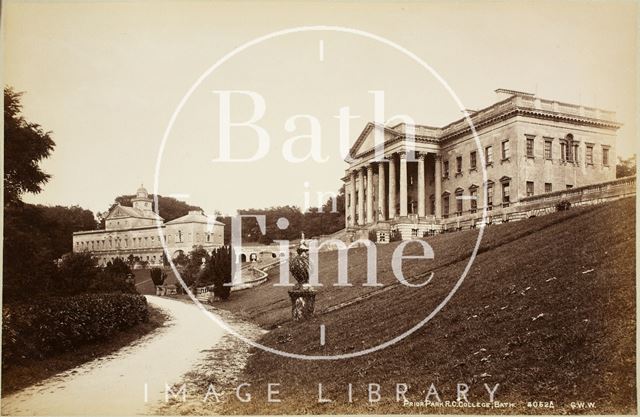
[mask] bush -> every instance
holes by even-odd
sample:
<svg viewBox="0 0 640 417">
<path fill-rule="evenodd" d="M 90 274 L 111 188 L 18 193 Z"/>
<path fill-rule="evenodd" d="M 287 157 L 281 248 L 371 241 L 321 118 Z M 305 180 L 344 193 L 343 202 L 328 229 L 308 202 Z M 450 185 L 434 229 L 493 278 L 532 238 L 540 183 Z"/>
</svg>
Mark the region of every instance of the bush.
<svg viewBox="0 0 640 417">
<path fill-rule="evenodd" d="M 375 243 L 377 242 L 377 231 L 375 230 L 369 230 L 368 235 L 368 240 Z"/>
<path fill-rule="evenodd" d="M 400 241 L 402 238 L 400 233 L 399 230 L 395 229 L 391 229 L 389 235 L 389 242 L 393 242 Z"/>
<path fill-rule="evenodd" d="M 210 259 L 210 255 L 202 246 L 198 246 L 189 253 L 188 259 L 186 265 L 181 269 L 180 274 L 187 287 L 192 287 L 199 284 L 201 282 L 205 267 Z"/>
<path fill-rule="evenodd" d="M 58 284 L 55 289 L 58 292 L 68 294 L 76 294 L 89 291 L 89 289 L 96 280 L 99 270 L 97 267 L 97 260 L 88 252 L 81 252 L 77 253 L 70 253 L 63 256 L 62 261 L 57 272 L 58 280 Z"/>
<path fill-rule="evenodd" d="M 163 285 L 166 279 L 167 275 L 162 268 L 156 267 L 150 269 L 150 276 L 154 284 L 154 285 L 158 286 Z"/>
<path fill-rule="evenodd" d="M 556 204 L 556 211 L 565 211 L 570 209 L 571 205 L 571 203 L 570 202 L 566 200 L 562 200 Z"/>
<path fill-rule="evenodd" d="M 30 303 L 8 304 L 3 305 L 2 342 L 2 360 L 3 366 L 16 361 L 42 358 L 55 354 L 71 350 L 80 345 L 108 338 L 118 331 L 130 328 L 139 323 L 148 321 L 148 312 L 146 299 L 140 295 L 110 293 L 112 294 L 87 294 L 63 297 L 35 298 Z"/>
</svg>

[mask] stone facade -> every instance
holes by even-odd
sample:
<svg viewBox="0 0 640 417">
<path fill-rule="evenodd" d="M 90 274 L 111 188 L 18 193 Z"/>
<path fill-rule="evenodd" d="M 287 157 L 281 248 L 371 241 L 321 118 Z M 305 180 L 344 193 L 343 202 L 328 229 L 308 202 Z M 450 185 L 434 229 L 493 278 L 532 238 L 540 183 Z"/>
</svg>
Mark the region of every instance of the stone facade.
<svg viewBox="0 0 640 417">
<path fill-rule="evenodd" d="M 391 127 L 368 124 L 352 147 L 344 180 L 346 199 L 346 228 L 357 237 L 365 237 L 369 230 L 377 230 L 384 240 L 387 230 L 398 229 L 404 238 L 440 231 L 462 221 L 480 221 L 484 207 L 495 217 L 526 197 L 615 179 L 616 133 L 620 126 L 613 112 L 543 99 L 528 93 L 499 89 L 497 103 L 480 111 L 468 112 L 480 141 L 479 147 L 465 117 L 442 128 L 401 124 Z M 415 139 L 411 144 L 406 137 L 413 132 Z M 486 189 L 482 170 L 483 164 L 486 168 Z"/>
<path fill-rule="evenodd" d="M 145 188 L 141 187 L 132 201 L 133 207 L 118 205 L 110 211 L 105 221 L 105 230 L 83 231 L 73 233 L 73 252 L 88 251 L 95 254 L 101 266 L 118 257 L 126 260 L 130 255 L 150 265 L 162 265 L 163 248 L 158 229 L 158 223 L 167 246 L 167 252 L 174 258 L 181 253 L 186 254 L 198 246 L 210 251 L 224 244 L 224 224 L 208 217 L 200 211 L 191 211 L 186 215 L 165 223 L 152 209 L 152 202 Z"/>
</svg>

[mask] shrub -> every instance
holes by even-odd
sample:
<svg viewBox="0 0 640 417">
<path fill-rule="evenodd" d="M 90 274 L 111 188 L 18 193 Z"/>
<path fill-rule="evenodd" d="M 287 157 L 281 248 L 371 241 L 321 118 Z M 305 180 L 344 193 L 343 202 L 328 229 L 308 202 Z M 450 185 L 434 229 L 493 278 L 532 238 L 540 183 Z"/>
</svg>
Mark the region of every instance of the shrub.
<svg viewBox="0 0 640 417">
<path fill-rule="evenodd" d="M 372 242 L 376 243 L 377 241 L 377 231 L 375 230 L 369 230 L 368 235 L 368 239 Z"/>
<path fill-rule="evenodd" d="M 47 357 L 53 354 L 71 350 L 80 345 L 111 337 L 115 332 L 129 328 L 139 323 L 148 321 L 148 312 L 146 299 L 142 295 L 107 293 L 103 294 L 86 294 L 63 297 L 35 298 L 28 303 L 3 305 L 2 342 L 2 366 L 16 361 Z"/>
<path fill-rule="evenodd" d="M 58 281 L 56 288 L 58 292 L 70 294 L 76 294 L 88 291 L 91 286 L 95 281 L 98 273 L 97 260 L 88 252 L 80 252 L 78 253 L 70 253 L 64 256 L 57 271 Z"/>
<path fill-rule="evenodd" d="M 150 276 L 154 284 L 154 285 L 158 286 L 163 285 L 166 279 L 167 275 L 162 268 L 156 267 L 150 269 Z"/>
<path fill-rule="evenodd" d="M 556 211 L 565 211 L 570 209 L 571 205 L 571 203 L 570 202 L 566 200 L 562 200 L 556 204 Z"/>
<path fill-rule="evenodd" d="M 189 253 L 187 263 L 181 271 L 181 276 L 186 285 L 190 287 L 197 285 L 203 275 L 204 266 L 206 266 L 210 258 L 210 256 L 207 251 L 200 246 L 198 246 Z M 204 259 L 204 265 L 202 264 Z"/>
<path fill-rule="evenodd" d="M 389 235 L 389 242 L 393 242 L 400 241 L 401 239 L 401 235 L 398 229 L 391 229 Z"/>
<path fill-rule="evenodd" d="M 137 294 L 137 292 L 133 279 L 129 279 L 129 275 L 117 274 L 104 270 L 100 270 L 96 275 L 95 279 L 91 284 L 88 290 L 91 293 L 110 293 L 115 292 Z"/>
<path fill-rule="evenodd" d="M 108 262 L 105 268 L 104 267 L 105 272 L 109 273 L 113 275 L 120 275 L 125 277 L 132 273 L 131 269 L 123 259 L 117 257 L 112 261 Z"/>
</svg>

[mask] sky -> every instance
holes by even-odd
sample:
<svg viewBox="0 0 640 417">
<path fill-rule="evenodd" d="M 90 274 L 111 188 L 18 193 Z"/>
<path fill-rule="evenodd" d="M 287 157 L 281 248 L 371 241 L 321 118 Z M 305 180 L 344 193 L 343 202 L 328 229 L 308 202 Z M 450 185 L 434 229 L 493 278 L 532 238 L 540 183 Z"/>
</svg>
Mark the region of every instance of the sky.
<svg viewBox="0 0 640 417">
<path fill-rule="evenodd" d="M 76 205 L 95 211 L 105 211 L 116 196 L 133 193 L 143 183 L 151 193 L 157 182 L 159 194 L 175 196 L 212 213 L 290 204 L 302 206 L 307 194 L 316 205 L 315 195 L 338 190 L 346 165 L 341 157 L 340 131 L 353 143 L 374 113 L 373 91 L 384 91 L 385 117 L 404 113 L 420 124 L 442 126 L 460 118 L 462 112 L 437 74 L 468 109 L 479 109 L 495 103 L 495 89 L 504 88 L 534 93 L 540 97 L 616 111 L 618 120 L 625 125 L 618 131 L 617 153 L 623 157 L 634 153 L 637 145 L 637 3 L 629 1 L 547 2 L 492 1 L 404 2 L 347 2 L 75 1 L 3 1 L 2 23 L 4 84 L 23 92 L 24 117 L 50 131 L 57 147 L 41 167 L 53 177 L 40 194 L 24 196 L 30 203 Z M 252 162 L 220 162 L 223 91 L 231 91 L 229 121 L 240 123 L 256 117 L 255 125 L 264 132 L 264 153 Z M 255 39 L 283 29 L 323 25 L 354 29 L 374 34 L 408 50 L 432 67 L 432 73 L 389 44 L 352 33 L 327 30 L 297 32 L 274 37 L 239 51 L 204 77 L 177 113 L 178 106 L 197 80 L 224 56 Z M 259 139 L 253 127 L 231 127 L 231 157 L 247 159 L 259 153 Z M 308 136 L 313 129 L 316 156 L 294 164 L 284 156 L 288 151 L 302 160 L 310 151 Z M 346 106 L 353 117 L 342 127 L 336 116 Z M 264 115 L 257 111 L 261 98 L 264 102 Z"/>
</svg>

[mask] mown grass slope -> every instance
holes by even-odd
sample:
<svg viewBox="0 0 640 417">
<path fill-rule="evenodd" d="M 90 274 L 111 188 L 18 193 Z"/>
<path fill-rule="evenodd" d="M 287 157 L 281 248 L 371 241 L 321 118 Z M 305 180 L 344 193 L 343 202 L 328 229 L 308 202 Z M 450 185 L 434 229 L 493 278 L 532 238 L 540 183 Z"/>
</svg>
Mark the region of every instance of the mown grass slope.
<svg viewBox="0 0 640 417">
<path fill-rule="evenodd" d="M 635 199 L 626 199 L 602 205 L 578 208 L 520 222 L 487 227 L 478 255 L 465 281 L 448 304 L 424 327 L 388 348 L 353 359 L 333 361 L 310 361 L 283 358 L 257 349 L 240 380 L 252 383 L 252 402 L 242 404 L 230 396 L 225 406 L 226 412 L 243 414 L 288 413 L 523 413 L 635 413 Z M 283 351 L 312 355 L 325 355 L 353 352 L 385 342 L 413 326 L 433 310 L 449 292 L 467 264 L 479 231 L 467 231 L 428 238 L 436 257 L 431 261 L 405 261 L 404 274 L 418 282 L 433 271 L 432 283 L 419 289 L 398 285 L 391 271 L 391 255 L 398 243 L 378 247 L 378 280 L 393 288 L 383 291 L 358 285 L 366 280 L 365 248 L 352 250 L 349 257 L 350 281 L 355 285 L 347 289 L 333 287 L 337 274 L 335 253 L 323 253 L 320 259 L 321 280 L 326 284 L 317 294 L 317 316 L 307 323 L 290 322 L 290 306 L 286 288 L 272 286 L 273 281 L 253 290 L 236 293 L 232 301 L 217 306 L 238 312 L 271 330 L 260 342 Z M 470 401 L 486 401 L 488 397 L 482 384 L 499 385 L 496 400 L 516 402 L 516 409 L 407 408 L 395 400 L 395 387 L 399 382 L 408 384 L 407 400 L 422 401 L 433 382 L 442 400 L 456 400 L 456 383 L 468 383 Z M 381 384 L 382 401 L 370 405 L 366 399 L 367 383 Z M 266 403 L 266 383 L 280 383 L 279 403 Z M 327 313 L 330 307 L 371 291 L 380 291 L 373 296 Z M 527 409 L 526 401 L 554 401 L 555 409 Z M 594 410 L 571 410 L 571 401 L 595 401 Z M 318 403 L 318 383 L 322 384 L 324 397 L 335 400 L 331 403 Z M 326 345 L 319 346 L 319 325 L 326 327 Z M 347 402 L 347 386 L 353 384 L 353 403 Z M 417 254 L 417 243 L 409 246 Z"/>
</svg>

